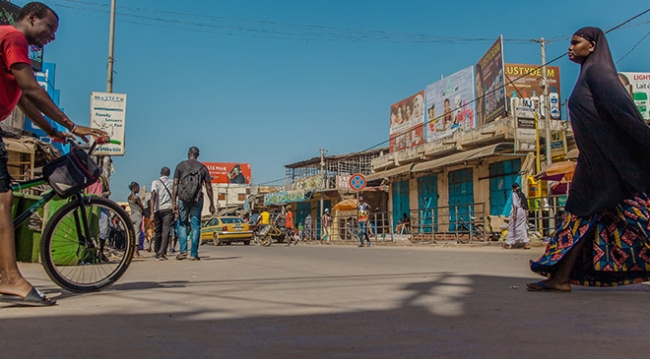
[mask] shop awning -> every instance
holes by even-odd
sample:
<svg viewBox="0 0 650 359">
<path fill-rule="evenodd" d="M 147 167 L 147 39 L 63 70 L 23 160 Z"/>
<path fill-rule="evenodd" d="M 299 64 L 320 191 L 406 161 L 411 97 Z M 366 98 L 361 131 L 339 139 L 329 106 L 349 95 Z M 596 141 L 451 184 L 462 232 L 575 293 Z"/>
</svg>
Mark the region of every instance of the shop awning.
<svg viewBox="0 0 650 359">
<path fill-rule="evenodd" d="M 410 171 L 413 165 L 414 164 L 409 164 L 397 167 L 388 170 L 375 173 L 365 176 L 367 181 L 371 181 L 379 179 L 392 177 L 401 174 L 405 173 Z"/>
<path fill-rule="evenodd" d="M 475 149 L 468 150 L 460 152 L 441 158 L 417 164 L 412 168 L 411 172 L 418 172 L 432 170 L 448 165 L 456 165 L 468 161 L 498 155 L 505 153 L 513 153 L 514 149 L 514 143 L 501 143 Z"/>
</svg>

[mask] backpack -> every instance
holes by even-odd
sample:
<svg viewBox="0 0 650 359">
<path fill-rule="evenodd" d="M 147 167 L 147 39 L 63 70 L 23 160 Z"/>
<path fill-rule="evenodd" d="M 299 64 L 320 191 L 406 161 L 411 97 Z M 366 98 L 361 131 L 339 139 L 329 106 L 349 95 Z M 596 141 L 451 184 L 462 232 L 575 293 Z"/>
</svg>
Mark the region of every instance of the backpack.
<svg viewBox="0 0 650 359">
<path fill-rule="evenodd" d="M 202 182 L 201 171 L 202 167 L 193 168 L 187 161 L 186 163 L 186 168 L 181 177 L 178 184 L 178 198 L 182 201 L 188 203 L 198 203 L 202 195 L 201 186 Z"/>
</svg>

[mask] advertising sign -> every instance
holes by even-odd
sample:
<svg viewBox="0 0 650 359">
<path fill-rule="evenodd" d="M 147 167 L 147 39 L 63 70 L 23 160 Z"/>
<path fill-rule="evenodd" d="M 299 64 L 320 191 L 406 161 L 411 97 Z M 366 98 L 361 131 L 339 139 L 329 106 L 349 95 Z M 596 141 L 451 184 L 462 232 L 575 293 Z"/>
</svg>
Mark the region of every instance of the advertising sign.
<svg viewBox="0 0 650 359">
<path fill-rule="evenodd" d="M 531 151 L 535 151 L 536 147 L 536 142 L 535 119 L 530 119 L 518 117 L 517 120 L 516 137 L 517 147 L 517 151 L 526 152 Z"/>
<path fill-rule="evenodd" d="M 269 193 L 264 195 L 264 205 L 276 205 L 289 203 L 296 202 L 300 202 L 305 200 L 305 191 L 301 190 L 297 190 L 293 191 L 288 191 Z"/>
<path fill-rule="evenodd" d="M 635 105 L 641 114 L 644 120 L 650 120 L 650 73 L 634 73 L 624 72 L 619 74 L 619 78 L 628 91 L 631 92 Z"/>
<path fill-rule="evenodd" d="M 458 131 L 475 128 L 476 124 L 474 94 L 474 67 L 470 66 L 430 85 L 426 87 L 426 109 L 425 122 L 426 140 L 430 141 L 446 137 Z"/>
<path fill-rule="evenodd" d="M 251 165 L 246 163 L 232 163 L 210 162 L 202 162 L 208 169 L 213 183 L 228 184 L 251 184 Z"/>
<path fill-rule="evenodd" d="M 489 123 L 501 116 L 506 116 L 504 71 L 502 35 L 497 40 L 475 66 L 475 90 L 477 126 L 481 126 Z"/>
<path fill-rule="evenodd" d="M 96 92 L 92 92 L 90 104 L 91 108 L 90 127 L 100 129 L 106 132 L 112 140 L 117 140 L 121 144 L 105 144 L 97 147 L 93 155 L 123 156 L 125 152 L 125 116 L 127 96 L 126 94 Z"/>
<path fill-rule="evenodd" d="M 21 9 L 21 8 L 15 5 L 4 0 L 0 0 L 0 25 L 13 24 L 16 20 Z M 43 49 L 33 45 L 30 45 L 28 51 L 29 49 L 29 57 L 32 67 L 36 71 L 42 71 L 43 55 Z"/>
<path fill-rule="evenodd" d="M 424 91 L 421 91 L 399 102 L 392 105 L 390 109 L 390 152 L 396 151 L 417 146 L 424 142 L 424 131 L 423 127 L 424 121 L 424 108 L 425 104 Z"/>
<path fill-rule="evenodd" d="M 508 111 L 512 113 L 517 106 L 526 107 L 531 107 L 536 110 L 539 116 L 545 117 L 545 110 L 542 105 L 545 100 L 543 93 L 542 83 L 542 69 L 540 65 L 513 64 L 505 64 L 506 95 L 508 107 Z M 561 97 L 560 74 L 560 68 L 556 66 L 546 66 L 547 85 L 549 92 L 549 101 L 551 109 L 551 119 L 561 119 L 560 102 Z"/>
<path fill-rule="evenodd" d="M 339 175 L 337 176 L 336 177 L 336 183 L 337 189 L 342 190 L 349 190 L 350 188 L 350 181 L 351 175 Z"/>
</svg>

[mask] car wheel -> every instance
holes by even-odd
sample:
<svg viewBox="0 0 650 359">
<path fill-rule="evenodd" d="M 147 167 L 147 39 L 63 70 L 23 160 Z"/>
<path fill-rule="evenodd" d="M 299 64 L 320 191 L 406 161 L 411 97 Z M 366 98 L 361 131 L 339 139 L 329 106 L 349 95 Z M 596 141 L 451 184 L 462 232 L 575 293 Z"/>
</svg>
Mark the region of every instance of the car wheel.
<svg viewBox="0 0 650 359">
<path fill-rule="evenodd" d="M 243 241 L 244 245 L 250 245 L 250 240 L 245 240 L 247 241 Z"/>
<path fill-rule="evenodd" d="M 223 243 L 219 238 L 217 233 L 215 233 L 213 237 L 213 242 L 215 246 L 219 246 Z"/>
</svg>

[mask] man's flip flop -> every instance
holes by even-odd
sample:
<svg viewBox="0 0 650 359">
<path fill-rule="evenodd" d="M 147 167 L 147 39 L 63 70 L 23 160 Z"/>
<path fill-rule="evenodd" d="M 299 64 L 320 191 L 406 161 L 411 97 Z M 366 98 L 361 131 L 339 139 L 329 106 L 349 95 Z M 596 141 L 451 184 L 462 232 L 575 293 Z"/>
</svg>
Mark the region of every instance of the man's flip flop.
<svg viewBox="0 0 650 359">
<path fill-rule="evenodd" d="M 56 304 L 57 301 L 51 300 L 35 288 L 32 288 L 28 295 L 23 298 L 19 296 L 15 295 L 7 295 L 9 294 L 0 295 L 0 302 L 13 304 L 19 306 L 33 306 L 37 307 L 46 306 L 51 306 Z"/>
<path fill-rule="evenodd" d="M 541 282 L 527 283 L 526 282 L 527 289 L 528 291 L 541 292 L 570 292 L 570 290 L 563 290 L 550 287 L 546 285 L 543 282 L 539 281 Z"/>
</svg>

